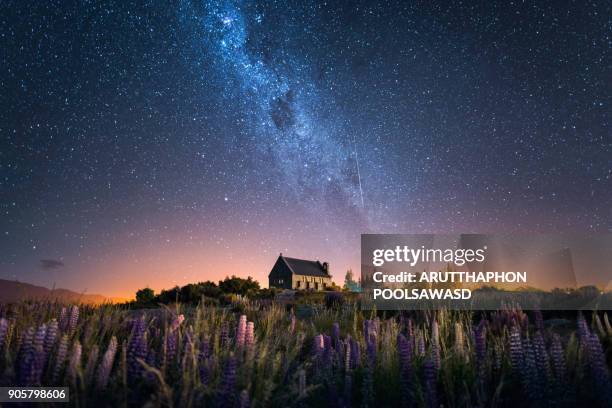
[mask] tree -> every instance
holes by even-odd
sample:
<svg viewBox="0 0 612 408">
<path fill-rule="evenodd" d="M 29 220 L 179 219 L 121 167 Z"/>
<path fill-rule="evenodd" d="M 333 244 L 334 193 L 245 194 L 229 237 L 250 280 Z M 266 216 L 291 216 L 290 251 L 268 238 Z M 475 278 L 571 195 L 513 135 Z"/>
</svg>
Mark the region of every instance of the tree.
<svg viewBox="0 0 612 408">
<path fill-rule="evenodd" d="M 222 281 L 219 282 L 219 288 L 223 293 L 228 294 L 232 293 L 235 294 L 239 294 L 244 296 L 258 292 L 260 288 L 259 283 L 249 276 L 247 279 L 240 278 L 233 275 L 231 277 L 227 277 Z"/>
<path fill-rule="evenodd" d="M 361 292 L 361 288 L 358 282 L 354 281 L 352 269 L 348 269 L 346 273 L 345 278 L 343 289 L 348 291 L 355 292 Z"/>
<path fill-rule="evenodd" d="M 148 304 L 152 303 L 155 298 L 155 296 L 154 291 L 150 288 L 147 288 L 149 287 L 138 290 L 136 293 L 136 301 L 141 304 Z"/>
</svg>

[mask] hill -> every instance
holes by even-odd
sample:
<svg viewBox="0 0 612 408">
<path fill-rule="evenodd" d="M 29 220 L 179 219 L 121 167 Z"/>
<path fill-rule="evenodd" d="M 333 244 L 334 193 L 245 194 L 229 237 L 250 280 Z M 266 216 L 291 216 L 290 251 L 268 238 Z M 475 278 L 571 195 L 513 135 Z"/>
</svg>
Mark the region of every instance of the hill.
<svg viewBox="0 0 612 408">
<path fill-rule="evenodd" d="M 70 303 L 101 304 L 107 302 L 115 303 L 124 301 L 126 299 L 117 298 L 113 298 L 97 294 L 87 294 L 79 293 L 65 289 L 51 289 L 22 282 L 0 279 L 0 303 L 10 303 L 25 300 L 29 300 L 33 299 L 40 300 L 49 300 Z"/>
</svg>

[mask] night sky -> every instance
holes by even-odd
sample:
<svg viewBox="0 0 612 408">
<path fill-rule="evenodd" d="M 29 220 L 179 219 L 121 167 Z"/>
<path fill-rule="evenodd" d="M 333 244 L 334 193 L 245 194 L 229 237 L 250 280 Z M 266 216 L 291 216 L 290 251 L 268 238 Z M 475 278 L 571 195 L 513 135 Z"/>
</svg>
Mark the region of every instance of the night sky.
<svg viewBox="0 0 612 408">
<path fill-rule="evenodd" d="M 554 1 L 435 5 L 428 1 L 360 2 L 255 1 L 143 2 L 52 1 L 2 1 L 0 9 L 0 278 L 116 296 L 130 296 L 140 287 L 162 288 L 229 275 L 253 276 L 263 283 L 278 254 L 329 261 L 336 281 L 341 282 L 347 267 L 358 271 L 360 233 L 612 231 L 612 140 L 610 124 L 612 85 L 612 2 Z"/>
</svg>

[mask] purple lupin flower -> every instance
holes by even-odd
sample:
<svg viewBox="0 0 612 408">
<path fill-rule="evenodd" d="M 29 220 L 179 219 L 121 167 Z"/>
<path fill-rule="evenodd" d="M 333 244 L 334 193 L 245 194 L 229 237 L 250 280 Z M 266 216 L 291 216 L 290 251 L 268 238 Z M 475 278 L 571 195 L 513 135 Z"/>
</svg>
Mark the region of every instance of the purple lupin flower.
<svg viewBox="0 0 612 408">
<path fill-rule="evenodd" d="M 59 379 L 67 357 L 68 347 L 68 335 L 63 335 L 60 341 L 56 355 L 56 359 L 54 368 L 52 376 L 52 382 L 56 384 Z"/>
<path fill-rule="evenodd" d="M 425 342 L 424 337 L 420 330 L 419 330 L 417 335 L 415 337 L 415 345 L 418 357 L 419 356 L 424 356 L 426 351 Z"/>
<path fill-rule="evenodd" d="M 588 325 L 582 313 L 580 312 L 579 312 L 577 320 L 577 331 L 578 337 L 581 343 L 583 343 L 587 344 L 589 340 L 590 336 L 590 331 L 588 327 Z"/>
<path fill-rule="evenodd" d="M 2 350 L 5 340 L 6 340 L 9 326 L 8 321 L 4 318 L 0 318 L 0 350 Z"/>
<path fill-rule="evenodd" d="M 80 368 L 81 357 L 82 351 L 82 346 L 78 340 L 74 343 L 67 370 L 68 377 L 70 381 L 75 382 L 77 377 L 78 372 Z"/>
<path fill-rule="evenodd" d="M 440 368 L 441 364 L 440 349 L 439 330 L 439 326 L 435 318 L 432 323 L 431 347 L 431 356 L 434 367 L 437 372 Z"/>
<path fill-rule="evenodd" d="M 33 338 L 33 347 L 36 349 L 43 349 L 46 336 L 47 332 L 47 325 L 43 323 L 38 328 Z"/>
<path fill-rule="evenodd" d="M 245 343 L 246 333 L 247 319 L 246 315 L 241 315 L 238 322 L 237 326 L 236 331 L 235 343 L 238 348 L 242 348 L 243 347 Z"/>
<path fill-rule="evenodd" d="M 554 371 L 556 382 L 559 386 L 564 386 L 566 379 L 566 364 L 565 357 L 560 337 L 556 332 L 552 337 L 551 351 L 552 367 Z"/>
<path fill-rule="evenodd" d="M 208 385 L 210 378 L 210 364 L 208 355 L 204 351 L 200 351 L 198 355 L 198 369 L 200 377 L 200 382 L 204 385 Z"/>
<path fill-rule="evenodd" d="M 542 397 L 544 390 L 538 375 L 534 347 L 528 337 L 524 337 L 522 346 L 523 354 L 523 363 L 521 369 L 521 378 L 523 387 L 526 391 L 528 396 L 535 401 L 537 401 Z"/>
<path fill-rule="evenodd" d="M 518 327 L 516 325 L 512 327 L 510 335 L 510 357 L 512 369 L 516 376 L 520 375 L 523 363 L 523 351 L 520 332 Z"/>
<path fill-rule="evenodd" d="M 166 333 L 165 346 L 165 360 L 166 364 L 174 360 L 177 354 L 177 341 L 178 334 L 174 331 L 170 331 Z"/>
<path fill-rule="evenodd" d="M 612 397 L 612 384 L 610 380 L 610 374 L 606 362 L 606 357 L 603 351 L 601 343 L 598 336 L 594 333 L 589 336 L 587 345 L 588 355 L 588 361 L 595 388 L 597 398 L 602 402 L 602 406 L 608 405 Z"/>
<path fill-rule="evenodd" d="M 334 347 L 338 345 L 340 338 L 340 327 L 338 323 L 336 322 L 334 322 L 332 326 L 331 335 Z"/>
<path fill-rule="evenodd" d="M 97 375 L 97 380 L 96 385 L 99 390 L 104 390 L 107 386 L 110 375 L 114 362 L 116 351 L 117 353 L 118 344 L 117 340 L 115 336 L 113 336 L 110 341 L 108 347 L 98 368 Z"/>
<path fill-rule="evenodd" d="M 79 315 L 79 310 L 78 306 L 74 305 L 73 305 L 70 312 L 70 316 L 68 325 L 68 329 L 71 331 L 75 330 L 78 323 Z"/>
<path fill-rule="evenodd" d="M 239 405 L 240 408 L 250 408 L 251 404 L 250 403 L 249 395 L 247 390 L 243 390 L 240 394 Z"/>
<path fill-rule="evenodd" d="M 485 372 L 486 366 L 486 322 L 483 318 L 476 328 L 474 333 L 475 357 L 476 371 L 478 381 L 480 384 L 482 386 L 486 378 Z"/>
<path fill-rule="evenodd" d="M 323 358 L 324 363 L 326 370 L 329 370 L 326 372 L 331 372 L 331 366 L 334 354 L 334 350 L 332 346 L 332 341 L 330 336 L 323 334 L 324 351 Z"/>
<path fill-rule="evenodd" d="M 254 323 L 255 322 L 247 322 L 245 334 L 245 343 L 247 348 L 250 349 L 254 346 L 255 342 Z"/>
<path fill-rule="evenodd" d="M 377 347 L 377 339 L 376 332 L 372 332 L 368 338 L 367 337 L 366 352 L 368 361 L 371 366 L 374 367 L 376 363 Z"/>
<path fill-rule="evenodd" d="M 237 367 L 237 363 L 236 359 L 232 354 L 227 359 L 222 376 L 216 401 L 216 406 L 223 408 L 226 407 L 233 407 L 235 402 L 235 387 Z"/>
<path fill-rule="evenodd" d="M 434 358 L 432 356 L 428 356 L 424 362 L 424 376 L 425 394 L 426 406 L 430 408 L 438 408 L 437 387 L 437 370 L 435 366 Z"/>
<path fill-rule="evenodd" d="M 550 365 L 550 361 L 546 347 L 544 339 L 541 332 L 537 331 L 534 336 L 533 345 L 535 354 L 535 358 L 537 371 L 538 383 L 541 388 L 545 389 L 549 382 L 551 371 Z"/>
<path fill-rule="evenodd" d="M 127 357 L 127 362 L 128 378 L 133 381 L 140 377 L 143 370 L 143 366 L 138 360 L 144 361 L 148 352 L 148 348 L 146 336 L 146 325 L 143 317 L 136 319 L 133 323 L 131 334 L 128 344 Z"/>
<path fill-rule="evenodd" d="M 30 376 L 29 370 L 30 370 L 33 358 L 34 358 L 34 351 L 33 340 L 35 332 L 33 327 L 29 327 L 28 329 L 23 332 L 21 339 L 21 344 L 19 349 L 18 358 L 18 373 L 19 381 L 20 385 L 28 385 Z"/>
<path fill-rule="evenodd" d="M 68 311 L 66 307 L 62 307 L 60 312 L 59 319 L 59 326 L 61 330 L 66 330 L 67 326 L 68 328 L 69 320 L 68 315 Z"/>
<path fill-rule="evenodd" d="M 376 363 L 377 332 L 372 321 L 366 321 L 370 323 L 366 325 L 365 332 L 369 335 L 365 338 L 366 342 L 366 354 L 364 371 L 362 384 L 363 406 L 369 406 L 373 405 L 375 399 L 374 386 L 374 374 Z"/>
<path fill-rule="evenodd" d="M 18 357 L 20 360 L 32 349 L 33 345 L 33 340 L 35 331 L 33 327 L 29 327 L 28 329 L 24 331 L 21 338 L 21 342 L 20 349 Z"/>
<path fill-rule="evenodd" d="M 56 319 L 52 319 L 49 323 L 47 327 L 46 336 L 44 342 L 43 348 L 47 356 L 51 352 L 55 344 L 58 332 L 58 322 Z"/>
<path fill-rule="evenodd" d="M 221 324 L 219 336 L 219 340 L 221 347 L 227 347 L 229 344 L 229 326 L 227 321 L 225 321 Z"/>
<path fill-rule="evenodd" d="M 541 331 L 545 330 L 544 329 L 544 321 L 542 312 L 539 310 L 535 310 L 534 312 L 535 324 L 536 330 Z"/>
<path fill-rule="evenodd" d="M 344 369 L 345 373 L 344 394 L 344 404 L 347 406 L 351 406 L 352 385 L 351 364 L 351 338 L 348 334 L 344 344 Z"/>
<path fill-rule="evenodd" d="M 413 384 L 412 377 L 412 363 L 413 355 L 412 344 L 401 332 L 397 337 L 397 342 L 400 367 L 400 378 L 401 390 L 402 406 L 411 406 L 413 399 L 413 392 L 412 388 Z"/>
</svg>

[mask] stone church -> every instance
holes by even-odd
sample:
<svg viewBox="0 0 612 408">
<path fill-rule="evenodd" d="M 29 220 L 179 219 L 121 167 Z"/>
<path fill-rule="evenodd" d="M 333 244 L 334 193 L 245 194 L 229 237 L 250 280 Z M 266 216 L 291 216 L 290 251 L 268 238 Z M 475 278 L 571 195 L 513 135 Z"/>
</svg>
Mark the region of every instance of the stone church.
<svg viewBox="0 0 612 408">
<path fill-rule="evenodd" d="M 297 290 L 323 290 L 332 285 L 332 278 L 329 272 L 329 264 L 324 262 L 305 260 L 287 257 L 281 253 L 269 274 L 269 287 Z"/>
</svg>

